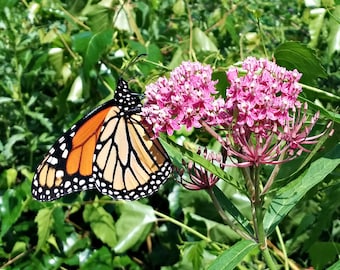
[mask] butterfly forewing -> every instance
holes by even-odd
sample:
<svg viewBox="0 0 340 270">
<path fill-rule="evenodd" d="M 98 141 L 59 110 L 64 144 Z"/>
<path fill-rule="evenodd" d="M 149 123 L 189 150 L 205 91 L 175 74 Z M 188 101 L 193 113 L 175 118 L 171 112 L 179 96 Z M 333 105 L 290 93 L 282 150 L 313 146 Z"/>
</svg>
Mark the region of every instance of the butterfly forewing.
<svg viewBox="0 0 340 270">
<path fill-rule="evenodd" d="M 114 99 L 102 105 L 91 112 L 78 122 L 70 129 L 55 143 L 37 169 L 32 182 L 32 193 L 34 198 L 43 201 L 53 200 L 74 192 L 96 188 L 102 193 L 116 199 L 135 200 L 149 195 L 158 190 L 160 185 L 165 182 L 171 172 L 171 163 L 164 149 L 157 139 L 151 140 L 152 135 L 141 123 L 141 117 L 139 113 L 142 105 L 137 95 L 131 93 L 126 82 L 121 78 L 118 83 Z"/>
</svg>

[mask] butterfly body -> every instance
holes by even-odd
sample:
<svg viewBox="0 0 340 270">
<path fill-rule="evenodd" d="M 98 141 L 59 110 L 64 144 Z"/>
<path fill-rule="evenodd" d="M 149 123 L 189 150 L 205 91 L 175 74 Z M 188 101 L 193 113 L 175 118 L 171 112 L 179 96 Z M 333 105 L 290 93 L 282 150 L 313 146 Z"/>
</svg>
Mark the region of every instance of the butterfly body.
<svg viewBox="0 0 340 270">
<path fill-rule="evenodd" d="M 102 193 L 116 199 L 133 200 L 148 196 L 159 189 L 160 185 L 165 182 L 171 172 L 171 163 L 164 149 L 158 140 L 151 140 L 153 134 L 142 125 L 139 113 L 142 106 L 138 96 L 130 92 L 127 84 L 124 80 L 120 79 L 113 99 L 95 109 L 74 125 L 59 138 L 49 151 L 47 155 L 38 167 L 32 183 L 32 194 L 34 198 L 43 201 L 48 201 L 57 199 L 68 194 L 84 190 L 97 189 Z"/>
</svg>

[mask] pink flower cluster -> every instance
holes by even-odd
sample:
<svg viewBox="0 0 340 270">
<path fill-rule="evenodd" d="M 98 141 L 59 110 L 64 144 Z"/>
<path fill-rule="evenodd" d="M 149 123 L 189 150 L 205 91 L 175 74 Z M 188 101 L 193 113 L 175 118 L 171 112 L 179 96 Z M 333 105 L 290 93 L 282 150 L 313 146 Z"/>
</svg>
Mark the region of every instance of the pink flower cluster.
<svg viewBox="0 0 340 270">
<path fill-rule="evenodd" d="M 226 91 L 226 99 L 216 98 L 215 81 L 211 80 L 212 72 L 211 68 L 198 63 L 185 62 L 171 73 L 169 79 L 162 77 L 156 82 L 147 86 L 146 93 L 147 100 L 142 111 L 145 122 L 151 126 L 156 137 L 162 132 L 172 133 L 183 125 L 188 129 L 193 127 L 198 128 L 202 126 L 221 143 L 228 156 L 232 156 L 238 160 L 237 166 L 244 167 L 262 164 L 275 164 L 287 161 L 305 151 L 309 150 L 302 145 L 314 144 L 325 132 L 312 137 L 308 136 L 318 118 L 318 113 L 310 119 L 307 112 L 307 103 L 303 107 L 297 99 L 302 89 L 298 82 L 302 75 L 297 70 L 289 71 L 268 60 L 249 57 L 244 60 L 241 68 L 231 67 L 226 74 L 231 86 Z M 223 127 L 224 131 L 223 137 L 213 129 L 217 126 Z"/>
<path fill-rule="evenodd" d="M 183 62 L 180 66 L 174 69 L 170 74 L 169 79 L 162 77 L 155 82 L 146 86 L 146 101 L 142 109 L 142 114 L 146 123 L 150 126 L 157 137 L 160 132 L 166 132 L 171 136 L 175 130 L 180 129 L 183 124 L 188 129 L 193 127 L 197 128 L 201 127 L 200 121 L 203 120 L 209 125 L 219 125 L 224 121 L 226 113 L 224 109 L 224 100 L 220 98 L 216 98 L 212 95 L 216 94 L 215 86 L 216 82 L 211 80 L 212 70 L 210 66 L 205 66 L 197 62 Z"/>
<path fill-rule="evenodd" d="M 235 126 L 233 128 L 237 133 L 252 132 L 258 134 L 265 139 L 274 131 L 275 132 L 277 128 L 285 126 L 291 119 L 289 113 L 296 111 L 301 105 L 297 98 L 302 89 L 298 82 L 301 76 L 297 70 L 289 71 L 265 59 L 257 59 L 253 57 L 248 57 L 242 64 L 242 71 L 236 68 L 228 69 L 227 76 L 231 86 L 227 89 L 226 108 L 229 112 L 237 115 Z M 234 137 L 237 143 L 237 136 Z"/>
</svg>

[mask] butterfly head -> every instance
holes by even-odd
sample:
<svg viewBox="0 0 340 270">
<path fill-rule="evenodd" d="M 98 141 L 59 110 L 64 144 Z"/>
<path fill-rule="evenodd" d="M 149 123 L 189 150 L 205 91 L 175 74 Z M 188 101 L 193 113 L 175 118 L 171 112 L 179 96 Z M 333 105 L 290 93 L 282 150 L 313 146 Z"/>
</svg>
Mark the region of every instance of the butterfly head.
<svg viewBox="0 0 340 270">
<path fill-rule="evenodd" d="M 128 84 L 124 79 L 120 78 L 117 85 L 116 92 L 115 91 L 114 99 L 117 105 L 121 111 L 136 113 L 136 112 L 140 112 L 142 105 L 138 94 L 134 93 L 129 89 Z"/>
</svg>

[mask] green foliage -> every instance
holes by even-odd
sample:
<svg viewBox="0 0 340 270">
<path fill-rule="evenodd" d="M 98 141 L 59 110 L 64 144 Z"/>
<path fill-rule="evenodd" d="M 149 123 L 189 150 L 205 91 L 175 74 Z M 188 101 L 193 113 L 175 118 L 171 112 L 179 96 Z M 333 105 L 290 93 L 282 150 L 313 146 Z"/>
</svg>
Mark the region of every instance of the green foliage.
<svg viewBox="0 0 340 270">
<path fill-rule="evenodd" d="M 331 120 L 335 121 L 333 137 L 323 140 L 310 154 L 283 165 L 277 182 L 266 203 L 264 224 L 270 238 L 277 263 L 284 265 L 286 258 L 275 251 L 285 246 L 288 258 L 296 265 L 318 269 L 339 269 L 339 228 L 339 129 L 340 117 L 338 113 L 340 76 L 339 20 L 340 4 L 322 2 L 317 6 L 305 6 L 309 3 L 285 1 L 185 1 L 181 0 L 161 1 L 95 1 L 37 1 L 0 0 L 0 61 L 0 251 L 0 269 L 236 269 L 265 269 L 257 242 L 241 239 L 215 211 L 213 203 L 205 191 L 187 191 L 174 181 L 177 172 L 158 193 L 147 199 L 137 202 L 115 202 L 93 191 L 68 196 L 57 202 L 45 203 L 34 201 L 29 191 L 35 167 L 58 136 L 93 107 L 112 97 L 118 77 L 122 75 L 136 92 L 143 92 L 146 85 L 180 64 L 184 60 L 196 60 L 213 65 L 218 92 L 224 96 L 227 83 L 225 72 L 228 66 L 238 62 L 249 56 L 275 58 L 276 62 L 288 69 L 296 68 L 303 73 L 303 82 L 312 86 L 305 86 L 302 99 L 308 101 L 310 108 L 320 111 L 322 121 L 315 128 L 317 134 Z M 245 193 L 243 176 L 234 167 L 223 170 L 193 152 L 197 146 L 206 146 L 216 151 L 221 151 L 211 138 L 201 131 L 181 132 L 162 140 L 174 164 L 180 168 L 183 159 L 195 161 L 222 179 L 213 191 L 222 209 L 236 227 L 252 235 L 254 230 L 250 222 L 249 199 Z M 269 166 L 259 173 L 265 180 L 273 167 Z M 147 53 L 143 61 L 133 62 L 136 56 Z"/>
<path fill-rule="evenodd" d="M 338 167 L 340 163 L 340 149 L 338 144 L 332 153 L 313 162 L 307 170 L 283 188 L 278 191 L 268 207 L 268 210 L 264 218 L 264 225 L 266 230 L 269 235 L 275 230 L 275 228 L 280 222 L 288 213 L 301 199 L 309 190 L 326 178 L 327 175 L 334 171 L 334 169 Z"/>
<path fill-rule="evenodd" d="M 209 270 L 230 270 L 235 268 L 240 261 L 250 252 L 257 246 L 253 241 L 247 240 L 242 240 L 234 245 L 229 249 L 223 253 L 212 263 L 208 269 Z"/>
</svg>

